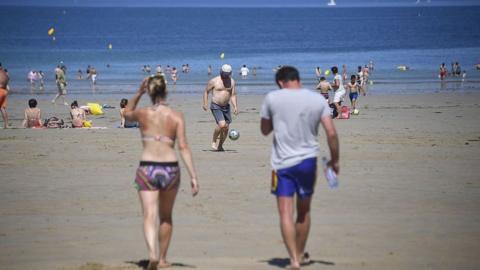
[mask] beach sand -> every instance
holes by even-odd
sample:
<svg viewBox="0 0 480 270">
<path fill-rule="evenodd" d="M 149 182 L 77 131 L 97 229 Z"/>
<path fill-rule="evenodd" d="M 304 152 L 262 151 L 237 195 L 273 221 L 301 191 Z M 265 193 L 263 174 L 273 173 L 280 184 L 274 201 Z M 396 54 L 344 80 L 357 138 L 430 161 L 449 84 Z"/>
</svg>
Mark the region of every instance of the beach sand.
<svg viewBox="0 0 480 270">
<path fill-rule="evenodd" d="M 340 188 L 336 190 L 328 189 L 323 175 L 318 179 L 312 207 L 312 225 L 307 249 L 314 262 L 304 269 L 480 269 L 480 126 L 477 118 L 480 113 L 480 93 L 451 93 L 367 96 L 360 99 L 360 114 L 349 120 L 334 120 L 340 136 L 341 154 Z M 110 127 L 96 130 L 62 129 L 35 130 L 19 129 L 0 130 L 0 184 L 0 269 L 141 269 L 147 257 L 142 231 L 142 221 L 139 202 L 132 184 L 141 149 L 138 130 L 113 128 L 119 123 L 118 109 L 107 109 L 105 116 L 91 116 L 94 125 Z M 225 153 L 210 152 L 210 143 L 214 122 L 211 114 L 201 110 L 201 95 L 171 95 L 169 105 L 185 113 L 189 140 L 200 180 L 200 194 L 195 198 L 191 198 L 188 175 L 182 167 L 183 179 L 174 211 L 174 232 L 168 259 L 179 269 L 278 269 L 288 264 L 287 254 L 281 238 L 274 196 L 269 194 L 270 170 L 269 160 L 272 137 L 263 137 L 259 130 L 259 111 L 263 95 L 239 96 L 240 113 L 231 125 L 241 133 L 239 141 L 227 140 Z M 14 127 L 20 125 L 27 96 L 11 96 L 9 109 Z M 68 120 L 68 110 L 62 105 L 52 106 L 46 96 L 38 103 L 45 116 L 55 113 Z M 322 155 L 326 154 L 325 135 L 321 132 Z M 118 106 L 119 99 L 99 101 Z"/>
</svg>

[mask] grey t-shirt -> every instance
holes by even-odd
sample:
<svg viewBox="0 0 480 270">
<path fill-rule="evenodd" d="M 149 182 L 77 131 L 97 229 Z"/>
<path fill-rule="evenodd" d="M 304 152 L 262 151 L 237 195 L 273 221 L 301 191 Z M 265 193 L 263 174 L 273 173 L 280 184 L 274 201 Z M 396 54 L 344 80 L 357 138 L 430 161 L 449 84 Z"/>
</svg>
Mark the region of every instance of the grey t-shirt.
<svg viewBox="0 0 480 270">
<path fill-rule="evenodd" d="M 277 170 L 297 165 L 303 160 L 309 158 L 316 157 L 319 150 L 317 138 L 320 121 L 322 117 L 330 117 L 330 110 L 325 98 L 318 93 L 307 89 L 282 89 L 269 92 L 264 100 L 260 114 L 261 118 L 267 119 L 271 119 L 273 124 L 273 141 L 271 163 L 273 168 Z"/>
</svg>

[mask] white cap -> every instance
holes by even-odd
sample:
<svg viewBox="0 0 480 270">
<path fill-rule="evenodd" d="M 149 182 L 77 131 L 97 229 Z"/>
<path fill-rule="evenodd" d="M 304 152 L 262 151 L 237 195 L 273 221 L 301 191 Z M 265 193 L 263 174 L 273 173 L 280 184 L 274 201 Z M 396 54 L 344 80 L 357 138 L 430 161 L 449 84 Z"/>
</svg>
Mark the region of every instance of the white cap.
<svg viewBox="0 0 480 270">
<path fill-rule="evenodd" d="M 226 64 L 224 64 L 221 69 L 222 72 L 228 73 L 232 72 L 232 67 L 230 65 Z"/>
</svg>

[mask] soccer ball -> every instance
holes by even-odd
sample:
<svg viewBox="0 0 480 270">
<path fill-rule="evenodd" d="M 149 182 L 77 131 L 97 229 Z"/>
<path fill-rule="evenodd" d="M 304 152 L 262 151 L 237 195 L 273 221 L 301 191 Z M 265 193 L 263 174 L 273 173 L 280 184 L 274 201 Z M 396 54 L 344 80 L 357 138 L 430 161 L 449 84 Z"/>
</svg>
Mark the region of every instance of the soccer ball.
<svg viewBox="0 0 480 270">
<path fill-rule="evenodd" d="M 359 114 L 359 110 L 357 109 L 356 108 L 353 112 L 354 115 L 358 115 Z"/>
<path fill-rule="evenodd" d="M 229 138 L 232 140 L 236 140 L 240 137 L 240 133 L 236 130 L 235 129 L 231 129 L 229 132 Z"/>
</svg>

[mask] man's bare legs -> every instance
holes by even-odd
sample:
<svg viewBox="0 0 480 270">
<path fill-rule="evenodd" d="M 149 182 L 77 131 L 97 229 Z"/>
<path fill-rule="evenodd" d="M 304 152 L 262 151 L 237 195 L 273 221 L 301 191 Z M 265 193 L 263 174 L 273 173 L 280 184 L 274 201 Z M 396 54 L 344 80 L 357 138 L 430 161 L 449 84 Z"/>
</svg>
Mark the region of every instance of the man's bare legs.
<svg viewBox="0 0 480 270">
<path fill-rule="evenodd" d="M 216 150 L 218 149 L 217 146 L 217 141 L 219 137 L 221 130 L 221 129 L 219 125 L 217 125 L 214 130 L 212 140 L 212 149 Z"/>
<path fill-rule="evenodd" d="M 296 230 L 293 219 L 294 206 L 293 205 L 293 197 L 277 196 L 277 203 L 280 219 L 280 224 L 282 236 L 288 252 L 290 257 L 290 269 L 300 269 L 300 263 L 297 250 L 296 235 Z"/>
<path fill-rule="evenodd" d="M 178 189 L 173 189 L 166 191 L 160 191 L 160 204 L 159 208 L 160 220 L 159 236 L 160 246 L 160 253 L 159 268 L 171 266 L 166 259 L 168 249 L 172 234 L 173 225 L 172 220 L 172 213 L 175 200 L 177 193 Z"/>
<path fill-rule="evenodd" d="M 0 112 L 1 112 L 4 124 L 4 127 L 5 129 L 8 128 L 8 114 L 6 108 L 0 108 Z"/>
<path fill-rule="evenodd" d="M 311 201 L 311 197 L 302 199 L 297 197 L 297 217 L 295 226 L 296 234 L 296 240 L 297 256 L 302 264 L 307 258 L 304 258 L 305 247 L 306 245 L 309 233 L 311 221 L 310 210 Z"/>
<path fill-rule="evenodd" d="M 224 151 L 223 146 L 224 141 L 225 141 L 228 134 L 229 125 L 224 121 L 219 121 L 216 128 L 215 128 L 212 139 L 212 148 L 219 151 Z M 219 142 L 217 146 L 217 138 Z"/>
<path fill-rule="evenodd" d="M 65 97 L 65 95 L 57 93 L 55 97 L 52 101 L 53 104 L 56 104 L 57 99 L 61 96 L 63 100 L 63 104 L 66 106 L 70 105 L 66 102 Z"/>
</svg>

